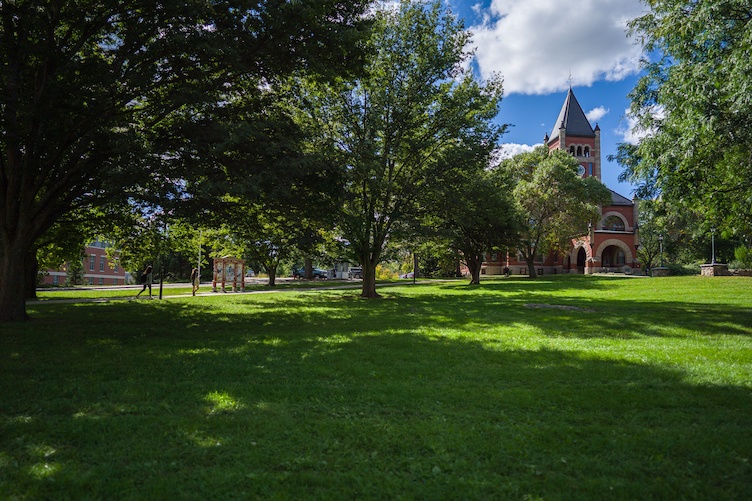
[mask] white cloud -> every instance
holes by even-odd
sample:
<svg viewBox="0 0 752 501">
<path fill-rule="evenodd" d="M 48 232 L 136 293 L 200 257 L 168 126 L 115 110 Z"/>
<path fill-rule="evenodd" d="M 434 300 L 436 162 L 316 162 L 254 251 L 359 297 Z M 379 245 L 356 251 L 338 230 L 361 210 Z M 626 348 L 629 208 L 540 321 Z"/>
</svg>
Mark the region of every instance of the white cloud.
<svg viewBox="0 0 752 501">
<path fill-rule="evenodd" d="M 597 122 L 607 114 L 611 111 L 603 106 L 599 106 L 591 110 L 586 113 L 586 118 L 592 123 Z"/>
<path fill-rule="evenodd" d="M 627 36 L 627 22 L 643 13 L 640 0 L 492 0 L 490 7 L 484 12 L 483 23 L 469 28 L 474 33 L 473 42 L 477 49 L 476 58 L 482 77 L 487 78 L 496 72 L 504 77 L 505 93 L 544 94 L 567 89 L 571 75 L 572 85 L 589 85 L 598 80 L 618 81 L 637 72 L 641 48 Z"/>
<path fill-rule="evenodd" d="M 636 127 L 637 121 L 635 117 L 629 114 L 629 109 L 625 109 L 625 115 L 620 122 L 620 126 L 615 131 L 617 135 L 621 136 L 621 142 L 632 144 L 638 144 L 641 138 L 647 135 L 643 132 L 638 132 Z"/>
<path fill-rule="evenodd" d="M 501 145 L 500 150 L 498 155 L 498 159 L 500 160 L 513 157 L 518 154 L 532 151 L 537 145 L 532 145 L 512 143 L 506 143 Z"/>
<path fill-rule="evenodd" d="M 636 117 L 630 113 L 630 109 L 626 109 L 625 114 L 615 132 L 622 138 L 621 142 L 632 144 L 637 144 L 644 138 L 653 134 L 654 130 L 652 127 L 647 129 L 639 125 Z M 652 116 L 652 120 L 657 122 L 661 120 L 665 117 L 665 109 L 661 106 L 653 106 L 650 111 Z"/>
</svg>

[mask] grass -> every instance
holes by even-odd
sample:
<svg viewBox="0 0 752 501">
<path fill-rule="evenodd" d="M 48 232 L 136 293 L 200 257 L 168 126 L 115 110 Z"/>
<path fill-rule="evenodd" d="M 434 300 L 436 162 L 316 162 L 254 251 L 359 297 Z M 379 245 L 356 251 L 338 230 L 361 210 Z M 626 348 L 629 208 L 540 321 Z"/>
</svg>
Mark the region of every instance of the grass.
<svg viewBox="0 0 752 501">
<path fill-rule="evenodd" d="M 380 301 L 360 300 L 356 291 L 291 291 L 278 294 L 225 294 L 154 301 L 63 304 L 50 301 L 30 304 L 31 323 L 0 325 L 0 499 L 249 499 L 606 499 L 751 499 L 752 483 L 752 280 L 743 278 L 670 277 L 664 279 L 558 276 L 530 280 L 519 278 L 488 280 L 475 288 L 459 282 L 382 288 Z"/>
</svg>

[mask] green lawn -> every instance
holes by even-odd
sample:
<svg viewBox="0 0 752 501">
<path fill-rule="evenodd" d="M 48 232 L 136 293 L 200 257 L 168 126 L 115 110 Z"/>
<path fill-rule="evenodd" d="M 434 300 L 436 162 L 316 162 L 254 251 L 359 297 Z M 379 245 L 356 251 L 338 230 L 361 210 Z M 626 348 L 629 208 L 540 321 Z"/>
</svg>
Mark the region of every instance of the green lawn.
<svg viewBox="0 0 752 501">
<path fill-rule="evenodd" d="M 631 499 L 752 499 L 752 278 L 671 277 L 662 279 L 571 276 L 541 277 L 536 279 L 490 279 L 475 288 L 463 282 L 382 287 L 382 300 L 361 300 L 357 291 L 287 291 L 275 294 L 222 294 L 151 301 L 64 304 L 48 301 L 28 306 L 33 322 L 0 325 L 0 498 L 5 499 Z"/>
</svg>

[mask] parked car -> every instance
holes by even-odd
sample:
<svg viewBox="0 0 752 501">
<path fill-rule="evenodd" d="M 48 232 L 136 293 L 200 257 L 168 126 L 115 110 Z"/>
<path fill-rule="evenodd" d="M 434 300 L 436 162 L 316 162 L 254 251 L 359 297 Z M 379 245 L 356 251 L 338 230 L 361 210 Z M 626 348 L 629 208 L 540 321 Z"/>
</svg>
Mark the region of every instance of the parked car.
<svg viewBox="0 0 752 501">
<path fill-rule="evenodd" d="M 352 278 L 362 279 L 362 267 L 353 267 L 349 269 L 349 278 L 354 279 Z"/>
<path fill-rule="evenodd" d="M 314 279 L 327 279 L 329 276 L 329 272 L 325 270 L 322 270 L 314 267 L 312 271 Z M 293 278 L 297 279 L 305 276 L 305 267 L 300 267 L 302 268 L 293 269 Z"/>
</svg>

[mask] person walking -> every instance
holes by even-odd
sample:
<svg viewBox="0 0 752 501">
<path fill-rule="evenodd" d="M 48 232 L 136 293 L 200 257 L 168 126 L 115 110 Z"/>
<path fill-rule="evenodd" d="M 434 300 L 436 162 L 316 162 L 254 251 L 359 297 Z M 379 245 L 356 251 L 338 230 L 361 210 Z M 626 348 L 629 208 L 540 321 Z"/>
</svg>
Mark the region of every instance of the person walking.
<svg viewBox="0 0 752 501">
<path fill-rule="evenodd" d="M 148 265 L 140 277 L 143 286 L 142 290 L 138 293 L 136 297 L 139 297 L 141 293 L 143 293 L 148 286 L 149 292 L 149 296 L 152 300 L 152 284 L 153 278 L 152 269 L 152 265 Z"/>
<path fill-rule="evenodd" d="M 197 268 L 193 268 L 191 274 L 190 278 L 192 286 L 192 295 L 195 296 L 198 289 L 199 289 L 200 279 L 199 273 Z"/>
</svg>

